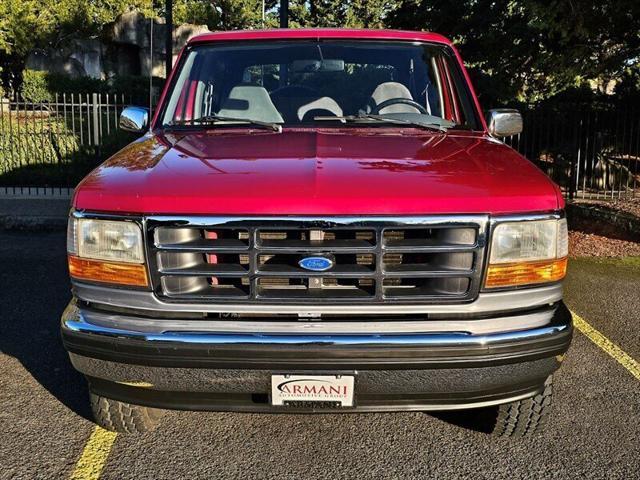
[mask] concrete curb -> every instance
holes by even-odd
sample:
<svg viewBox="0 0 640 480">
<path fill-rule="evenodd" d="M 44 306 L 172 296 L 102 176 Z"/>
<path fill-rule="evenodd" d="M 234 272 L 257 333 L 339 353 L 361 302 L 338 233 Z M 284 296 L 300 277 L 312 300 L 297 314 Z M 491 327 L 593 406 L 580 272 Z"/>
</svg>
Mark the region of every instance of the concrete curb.
<svg viewBox="0 0 640 480">
<path fill-rule="evenodd" d="M 628 213 L 616 211 L 604 208 L 598 205 L 583 204 L 577 203 L 567 203 L 566 209 L 570 227 L 574 225 L 578 225 L 582 222 L 596 222 L 609 225 L 617 229 L 621 232 L 637 240 L 640 239 L 640 218 Z"/>
<path fill-rule="evenodd" d="M 70 199 L 73 195 L 74 189 L 66 187 L 10 187 L 4 186 L 0 188 L 0 198 L 18 198 L 31 199 L 35 198 L 50 199 Z"/>
</svg>

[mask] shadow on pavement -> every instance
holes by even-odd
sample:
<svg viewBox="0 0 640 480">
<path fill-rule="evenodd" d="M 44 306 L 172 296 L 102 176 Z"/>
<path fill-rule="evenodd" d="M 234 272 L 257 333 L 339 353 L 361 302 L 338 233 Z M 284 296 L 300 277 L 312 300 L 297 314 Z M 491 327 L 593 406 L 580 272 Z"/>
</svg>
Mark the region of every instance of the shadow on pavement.
<svg viewBox="0 0 640 480">
<path fill-rule="evenodd" d="M 2 267 L 0 274 L 0 303 L 2 310 L 0 321 L 0 351 L 17 359 L 32 376 L 37 381 L 63 404 L 82 417 L 91 419 L 86 384 L 83 376 L 74 370 L 63 347 L 59 332 L 59 320 L 62 312 L 71 297 L 66 261 L 64 232 L 47 233 L 37 232 L 0 232 L 0 263 Z"/>
<path fill-rule="evenodd" d="M 497 407 L 486 407 L 469 410 L 457 410 L 451 411 L 431 412 L 430 415 L 440 420 L 455 426 L 474 431 L 488 434 L 492 432 L 496 422 L 498 411 Z"/>
</svg>

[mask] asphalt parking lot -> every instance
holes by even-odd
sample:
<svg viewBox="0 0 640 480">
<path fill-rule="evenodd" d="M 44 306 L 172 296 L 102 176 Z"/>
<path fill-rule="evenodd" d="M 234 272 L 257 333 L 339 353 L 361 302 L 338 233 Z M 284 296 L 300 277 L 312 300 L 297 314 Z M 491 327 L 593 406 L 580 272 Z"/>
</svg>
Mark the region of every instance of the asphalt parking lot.
<svg viewBox="0 0 640 480">
<path fill-rule="evenodd" d="M 64 254 L 64 233 L 0 233 L 0 309 L 0 478 L 91 478 L 102 469 L 100 479 L 223 478 L 227 479 L 396 478 L 640 478 L 640 378 L 614 358 L 590 338 L 579 332 L 555 381 L 555 403 L 548 426 L 537 437 L 521 440 L 496 439 L 458 426 L 465 416 L 436 417 L 420 413 L 340 415 L 271 415 L 170 412 L 156 431 L 143 437 L 117 435 L 99 445 L 87 445 L 88 439 L 96 439 L 88 408 L 84 379 L 71 368 L 58 336 L 58 319 L 70 296 Z M 571 263 L 566 295 L 568 307 L 636 361 L 640 358 L 640 262 L 577 260 Z"/>
</svg>

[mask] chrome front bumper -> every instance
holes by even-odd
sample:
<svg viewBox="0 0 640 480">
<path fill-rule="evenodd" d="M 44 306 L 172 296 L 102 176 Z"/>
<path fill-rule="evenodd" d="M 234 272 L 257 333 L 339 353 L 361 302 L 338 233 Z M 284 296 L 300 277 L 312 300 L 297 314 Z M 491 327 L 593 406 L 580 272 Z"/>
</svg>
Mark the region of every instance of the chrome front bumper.
<svg viewBox="0 0 640 480">
<path fill-rule="evenodd" d="M 493 322 L 502 322 L 506 318 L 516 323 L 544 324 L 523 329 L 494 333 L 469 333 L 462 325 L 485 320 L 450 321 L 457 331 L 445 330 L 446 321 L 433 321 L 434 331 L 426 331 L 432 321 L 420 322 L 423 331 L 350 333 L 290 333 L 268 329 L 264 331 L 177 331 L 168 329 L 174 320 L 135 318 L 89 309 L 81 309 L 72 301 L 62 318 L 62 337 L 74 366 L 88 377 L 91 389 L 99 394 L 124 401 L 165 408 L 258 411 L 275 411 L 266 401 L 271 373 L 327 372 L 356 375 L 357 410 L 369 411 L 418 409 L 427 410 L 478 407 L 511 401 L 536 394 L 548 376 L 558 368 L 572 337 L 571 317 L 563 303 L 517 316 L 493 318 Z M 232 323 L 239 327 L 244 321 L 239 319 Z"/>
<path fill-rule="evenodd" d="M 570 316 L 562 303 L 552 307 L 519 315 L 496 317 L 491 319 L 458 321 L 454 320 L 409 322 L 396 321 L 379 324 L 377 331 L 372 328 L 363 330 L 360 321 L 360 332 L 339 333 L 348 322 L 255 322 L 247 328 L 244 320 L 226 321 L 191 320 L 183 322 L 138 318 L 96 310 L 80 309 L 73 300 L 64 312 L 61 325 L 63 341 L 70 352 L 127 363 L 172 366 L 188 364 L 212 366 L 230 365 L 248 368 L 301 367 L 311 368 L 336 363 L 345 366 L 399 364 L 403 365 L 456 363 L 465 359 L 477 362 L 539 357 L 567 348 L 572 329 Z M 492 327 L 498 331 L 490 332 Z"/>
</svg>

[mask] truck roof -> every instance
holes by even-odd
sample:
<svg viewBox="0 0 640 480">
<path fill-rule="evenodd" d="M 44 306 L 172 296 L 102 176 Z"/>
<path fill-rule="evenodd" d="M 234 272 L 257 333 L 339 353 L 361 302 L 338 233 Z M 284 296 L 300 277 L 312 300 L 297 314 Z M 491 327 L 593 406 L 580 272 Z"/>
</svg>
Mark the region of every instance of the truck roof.
<svg viewBox="0 0 640 480">
<path fill-rule="evenodd" d="M 206 33 L 196 36 L 189 40 L 188 44 L 202 43 L 218 41 L 234 41 L 288 39 L 323 38 L 346 39 L 387 40 L 396 40 L 430 42 L 451 45 L 450 41 L 442 35 L 428 32 L 406 31 L 402 30 L 368 29 L 324 28 L 313 28 L 307 29 L 299 28 L 297 29 L 275 29 L 253 30 L 222 31 Z"/>
</svg>

